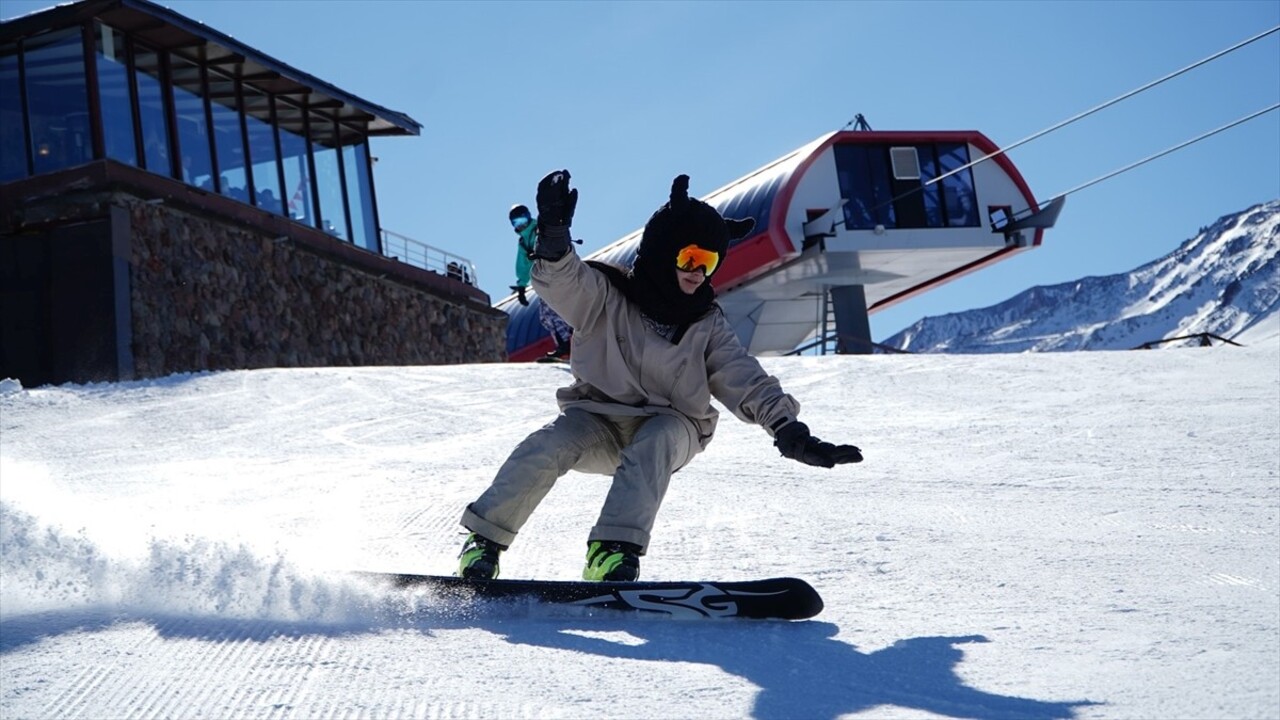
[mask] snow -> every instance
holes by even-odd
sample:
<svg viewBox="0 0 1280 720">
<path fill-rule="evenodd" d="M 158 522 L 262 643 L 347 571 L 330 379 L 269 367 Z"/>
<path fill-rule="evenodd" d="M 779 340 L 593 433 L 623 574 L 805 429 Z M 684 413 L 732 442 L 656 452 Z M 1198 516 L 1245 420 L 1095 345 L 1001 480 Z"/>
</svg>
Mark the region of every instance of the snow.
<svg viewBox="0 0 1280 720">
<path fill-rule="evenodd" d="M 560 366 L 531 365 L 263 370 L 194 374 L 141 382 L 30 388 L 0 382 L 0 717 L 386 718 L 431 717 L 1276 718 L 1280 713 L 1280 334 L 1247 346 L 1117 352 L 773 358 L 764 363 L 803 404 L 802 418 L 823 438 L 862 446 L 866 462 L 829 471 L 780 459 L 762 431 L 725 415 L 711 448 L 675 477 L 641 573 L 648 579 L 803 577 L 823 594 L 827 609 L 809 622 L 679 621 L 604 613 L 588 616 L 536 605 L 451 605 L 357 581 L 345 569 L 451 572 L 462 538 L 456 521 L 518 440 L 554 415 L 553 391 L 570 377 Z M 571 474 L 555 488 L 503 560 L 504 577 L 576 578 L 607 479 Z"/>
</svg>

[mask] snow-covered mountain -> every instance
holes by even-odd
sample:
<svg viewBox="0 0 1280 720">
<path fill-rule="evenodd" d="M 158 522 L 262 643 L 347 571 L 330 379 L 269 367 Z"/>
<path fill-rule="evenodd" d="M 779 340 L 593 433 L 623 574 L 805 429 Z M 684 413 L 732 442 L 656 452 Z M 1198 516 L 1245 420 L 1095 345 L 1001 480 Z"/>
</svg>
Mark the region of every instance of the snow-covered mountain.
<svg viewBox="0 0 1280 720">
<path fill-rule="evenodd" d="M 1128 349 L 1164 339 L 1207 333 L 1230 339 L 1247 336 L 1275 335 L 1280 329 L 1280 199 L 1223 217 L 1168 255 L 1129 272 L 1032 288 L 994 306 L 923 319 L 885 340 L 884 344 L 908 351 L 967 353 Z"/>
</svg>

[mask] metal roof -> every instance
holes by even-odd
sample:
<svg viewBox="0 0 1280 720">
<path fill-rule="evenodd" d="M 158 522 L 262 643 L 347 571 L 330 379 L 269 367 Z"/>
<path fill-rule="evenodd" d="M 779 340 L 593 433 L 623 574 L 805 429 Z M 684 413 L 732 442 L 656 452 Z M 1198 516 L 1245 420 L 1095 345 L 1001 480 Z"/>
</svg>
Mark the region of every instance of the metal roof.
<svg viewBox="0 0 1280 720">
<path fill-rule="evenodd" d="M 131 35 L 148 46 L 169 51 L 231 73 L 262 90 L 277 95 L 306 97 L 308 106 L 330 115 L 340 121 L 361 126 L 369 136 L 419 135 L 422 125 L 406 115 L 365 100 L 270 56 L 208 26 L 148 0 L 83 0 L 39 11 L 0 23 L 0 42 L 6 43 L 95 19 Z"/>
</svg>

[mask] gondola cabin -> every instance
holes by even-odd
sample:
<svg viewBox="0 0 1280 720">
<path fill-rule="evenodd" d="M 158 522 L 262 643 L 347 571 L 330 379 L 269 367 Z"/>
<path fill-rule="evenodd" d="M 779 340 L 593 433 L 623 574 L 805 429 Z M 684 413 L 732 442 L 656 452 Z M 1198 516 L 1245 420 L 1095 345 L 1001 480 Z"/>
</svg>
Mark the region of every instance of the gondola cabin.
<svg viewBox="0 0 1280 720">
<path fill-rule="evenodd" d="M 1063 203 L 1060 199 L 1041 208 L 1012 161 L 978 131 L 856 131 L 832 132 L 701 198 L 728 217 L 755 219 L 755 233 L 734 243 L 714 280 L 720 304 L 746 347 L 755 355 L 779 355 L 834 337 L 836 352 L 870 352 L 869 314 L 1040 244 L 1044 230 L 1052 225 Z M 529 306 L 521 306 L 512 295 L 497 305 L 509 314 L 508 351 L 511 361 L 532 361 L 550 350 L 552 343 L 537 319 L 540 299 L 531 292 Z M 638 229 L 588 257 L 629 268 L 641 237 Z"/>
</svg>

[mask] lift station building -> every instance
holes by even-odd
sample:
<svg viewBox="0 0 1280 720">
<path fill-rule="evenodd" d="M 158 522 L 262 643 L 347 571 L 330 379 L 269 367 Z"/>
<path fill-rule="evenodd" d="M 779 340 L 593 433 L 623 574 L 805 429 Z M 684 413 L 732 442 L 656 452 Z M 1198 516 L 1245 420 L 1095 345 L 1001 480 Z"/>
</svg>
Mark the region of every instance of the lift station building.
<svg viewBox="0 0 1280 720">
<path fill-rule="evenodd" d="M 867 130 L 832 132 L 701 198 L 726 217 L 755 219 L 754 235 L 735 241 L 714 280 L 720 304 L 744 345 L 755 355 L 784 355 L 809 346 L 831 346 L 838 353 L 864 353 L 872 350 L 868 315 L 1038 245 L 1062 208 L 1062 198 L 1041 208 L 1017 168 L 986 136 L 976 131 L 875 131 Z M 511 315 L 506 347 L 513 360 L 535 359 L 553 345 L 538 321 L 538 299 L 535 294 L 526 308 L 508 297 L 497 305 Z M 638 229 L 589 257 L 626 268 L 632 263 L 642 232 Z"/>
<path fill-rule="evenodd" d="M 471 263 L 382 229 L 379 222 L 369 138 L 418 135 L 421 126 L 411 118 L 363 99 L 148 0 L 82 0 L 0 22 L 0 374 L 30 385 L 153 377 L 179 372 L 262 367 L 488 362 L 505 360 L 505 317 L 475 285 Z"/>
</svg>

